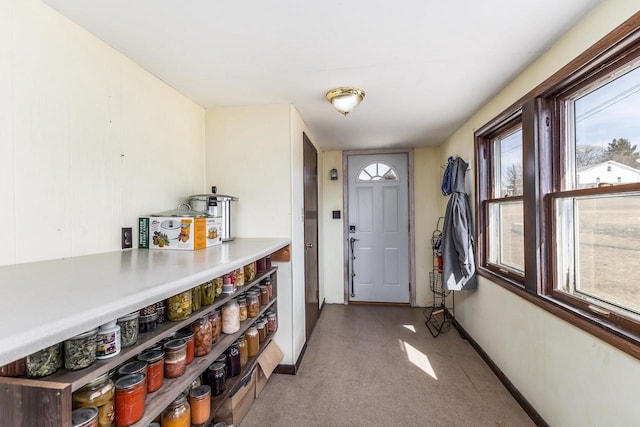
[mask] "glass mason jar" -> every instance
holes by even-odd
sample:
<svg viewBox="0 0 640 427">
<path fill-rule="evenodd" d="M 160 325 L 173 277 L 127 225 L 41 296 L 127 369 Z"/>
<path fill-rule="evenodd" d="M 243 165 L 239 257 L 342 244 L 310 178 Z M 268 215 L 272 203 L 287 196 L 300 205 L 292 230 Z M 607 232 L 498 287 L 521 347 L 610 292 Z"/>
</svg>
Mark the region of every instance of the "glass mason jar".
<svg viewBox="0 0 640 427">
<path fill-rule="evenodd" d="M 199 285 L 191 289 L 192 295 L 192 313 L 195 312 L 201 308 L 201 292 L 200 287 Z"/>
<path fill-rule="evenodd" d="M 239 268 L 235 270 L 235 286 L 236 288 L 244 286 L 245 282 L 244 268 Z"/>
<path fill-rule="evenodd" d="M 262 320 L 260 320 L 256 322 L 255 326 L 258 331 L 259 341 L 261 343 L 265 341 L 267 334 L 267 330 L 266 321 Z"/>
<path fill-rule="evenodd" d="M 186 367 L 186 349 L 187 343 L 182 339 L 174 339 L 164 344 L 165 358 L 164 366 L 166 378 L 175 378 L 184 374 Z"/>
<path fill-rule="evenodd" d="M 125 316 L 117 319 L 117 323 L 120 327 L 121 345 L 122 348 L 130 347 L 136 343 L 138 338 L 139 324 L 139 319 L 140 315 L 139 311 L 137 311 Z"/>
<path fill-rule="evenodd" d="M 240 321 L 244 321 L 248 318 L 247 303 L 246 298 L 239 298 L 238 300 Z"/>
<path fill-rule="evenodd" d="M 186 364 L 188 365 L 192 363 L 194 359 L 195 353 L 195 342 L 194 338 L 195 336 L 194 332 L 190 329 L 182 329 L 174 334 L 173 339 L 183 339 L 186 343 Z"/>
<path fill-rule="evenodd" d="M 227 357 L 227 374 L 230 378 L 238 376 L 241 372 L 240 353 L 237 342 L 232 343 L 226 351 Z"/>
<path fill-rule="evenodd" d="M 215 297 L 215 289 L 213 281 L 208 281 L 200 285 L 201 298 L 201 302 L 202 306 L 207 306 L 213 304 Z"/>
<path fill-rule="evenodd" d="M 211 324 L 208 317 L 203 317 L 196 320 L 192 325 L 192 331 L 195 335 L 194 342 L 194 355 L 198 357 L 203 356 L 209 353 L 211 349 L 212 343 L 212 335 Z"/>
<path fill-rule="evenodd" d="M 71 423 L 72 427 L 99 427 L 98 418 L 98 409 L 95 407 L 87 407 L 73 410 L 71 416 L 72 420 Z"/>
<path fill-rule="evenodd" d="M 244 274 L 246 282 L 250 281 L 254 280 L 254 279 L 256 275 L 256 264 L 257 263 L 253 262 L 244 266 Z"/>
<path fill-rule="evenodd" d="M 213 278 L 212 282 L 214 286 L 216 296 L 220 296 L 222 294 L 223 286 L 223 277 L 219 277 L 214 279 Z"/>
<path fill-rule="evenodd" d="M 263 257 L 263 258 L 258 259 L 256 263 L 257 272 L 258 274 L 262 273 L 267 270 L 266 263 L 266 258 Z"/>
<path fill-rule="evenodd" d="M 259 351 L 259 337 L 258 330 L 252 326 L 246 331 L 245 336 L 247 343 L 248 356 L 253 357 L 257 355 Z"/>
<path fill-rule="evenodd" d="M 26 372 L 28 376 L 33 378 L 42 377 L 55 373 L 62 365 L 62 343 L 58 343 L 36 352 L 26 357 Z"/>
<path fill-rule="evenodd" d="M 144 374 L 135 374 L 131 375 L 127 375 L 118 379 L 115 383 L 115 421 L 117 427 L 124 427 L 129 426 L 137 422 L 143 417 L 145 408 L 146 388 L 146 378 Z"/>
<path fill-rule="evenodd" d="M 115 385 L 111 378 L 113 372 L 111 371 L 98 377 L 76 391 L 72 395 L 72 400 L 73 408 L 98 407 L 98 423 L 99 427 L 113 427 L 115 419 Z"/>
<path fill-rule="evenodd" d="M 213 396 L 217 396 L 223 393 L 225 389 L 226 377 L 226 366 L 224 362 L 214 362 L 207 370 L 206 374 L 206 378 L 205 382 L 211 387 L 211 392 Z"/>
<path fill-rule="evenodd" d="M 263 285 L 259 285 L 260 297 L 260 306 L 264 306 L 269 304 L 269 293 L 267 287 Z"/>
<path fill-rule="evenodd" d="M 209 320 L 211 324 L 212 332 L 212 344 L 217 342 L 218 338 L 222 331 L 222 324 L 221 319 L 220 310 L 216 309 L 211 313 L 209 315 Z"/>
<path fill-rule="evenodd" d="M 273 287 L 272 283 L 271 278 L 267 277 L 261 283 L 261 285 L 265 286 L 267 288 L 268 292 L 269 299 L 270 301 L 273 297 Z"/>
<path fill-rule="evenodd" d="M 190 406 L 184 393 L 178 396 L 161 414 L 161 426 L 166 427 L 191 427 Z"/>
<path fill-rule="evenodd" d="M 244 335 L 242 335 L 238 338 L 237 342 L 240 353 L 240 363 L 241 367 L 243 367 L 247 364 L 248 360 L 248 352 L 247 343 L 246 339 Z"/>
<path fill-rule="evenodd" d="M 275 312 L 269 312 L 267 315 L 267 319 L 268 333 L 272 333 L 276 332 L 277 328 L 277 316 Z"/>
<path fill-rule="evenodd" d="M 139 360 L 132 360 L 134 361 L 127 362 L 122 365 L 117 369 L 117 373 L 120 377 L 128 375 L 137 374 L 142 374 L 147 375 L 147 363 L 143 361 Z"/>
<path fill-rule="evenodd" d="M 137 359 L 147 363 L 147 393 L 151 393 L 157 391 L 163 385 L 164 375 L 164 351 L 160 350 L 148 350 L 138 355 Z"/>
<path fill-rule="evenodd" d="M 191 409 L 191 424 L 203 424 L 209 420 L 211 413 L 211 387 L 208 385 L 202 385 L 191 389 L 189 393 L 189 402 Z"/>
<path fill-rule="evenodd" d="M 240 321 L 239 306 L 236 300 L 232 300 L 223 306 L 221 313 L 222 315 L 222 332 L 226 334 L 232 334 L 236 332 L 240 329 Z"/>
<path fill-rule="evenodd" d="M 64 342 L 64 365 L 67 370 L 77 370 L 85 368 L 93 364 L 96 359 L 96 340 L 98 329 L 96 328 L 92 330 L 76 336 L 69 339 Z"/>
<path fill-rule="evenodd" d="M 249 292 L 246 297 L 247 301 L 247 313 L 249 318 L 253 318 L 258 317 L 260 309 L 260 303 L 258 294 L 254 292 Z"/>
<path fill-rule="evenodd" d="M 190 289 L 173 296 L 168 299 L 166 308 L 167 314 L 168 319 L 172 321 L 177 321 L 187 319 L 191 315 L 192 311 L 192 293 L 191 289 Z"/>
</svg>

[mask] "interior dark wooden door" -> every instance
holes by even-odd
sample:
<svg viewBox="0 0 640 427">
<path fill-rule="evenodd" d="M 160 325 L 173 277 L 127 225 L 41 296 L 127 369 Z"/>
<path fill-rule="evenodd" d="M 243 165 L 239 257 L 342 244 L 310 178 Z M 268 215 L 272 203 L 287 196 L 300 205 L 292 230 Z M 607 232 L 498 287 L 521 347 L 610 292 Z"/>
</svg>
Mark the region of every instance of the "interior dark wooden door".
<svg viewBox="0 0 640 427">
<path fill-rule="evenodd" d="M 310 337 L 319 315 L 318 268 L 318 185 L 317 162 L 317 151 L 304 132 L 303 134 L 303 164 L 304 186 L 304 229 L 305 251 L 305 279 L 306 321 L 306 338 Z"/>
</svg>

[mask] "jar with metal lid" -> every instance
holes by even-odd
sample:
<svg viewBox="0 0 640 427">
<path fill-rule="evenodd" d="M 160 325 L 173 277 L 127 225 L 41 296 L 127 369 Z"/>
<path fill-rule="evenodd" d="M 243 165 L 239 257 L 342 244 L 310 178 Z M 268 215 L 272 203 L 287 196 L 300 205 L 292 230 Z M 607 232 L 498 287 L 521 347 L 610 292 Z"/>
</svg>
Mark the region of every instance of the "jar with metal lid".
<svg viewBox="0 0 640 427">
<path fill-rule="evenodd" d="M 267 270 L 266 263 L 266 258 L 263 257 L 263 258 L 258 259 L 256 263 L 257 267 L 257 273 L 260 274 Z"/>
<path fill-rule="evenodd" d="M 247 313 L 249 318 L 253 318 L 258 317 L 260 309 L 260 303 L 258 294 L 254 292 L 249 292 L 246 297 L 247 301 Z"/>
<path fill-rule="evenodd" d="M 196 320 L 192 325 L 192 331 L 195 335 L 194 340 L 194 355 L 198 357 L 203 356 L 209 353 L 211 349 L 212 343 L 212 335 L 211 324 L 208 317 L 203 317 Z"/>
<path fill-rule="evenodd" d="M 96 359 L 96 341 L 98 328 L 97 328 L 71 338 L 64 342 L 64 365 L 67 370 L 77 370 L 85 368 L 93 364 Z"/>
<path fill-rule="evenodd" d="M 146 378 L 144 374 L 133 374 L 124 376 L 118 379 L 115 383 L 115 421 L 117 427 L 124 427 L 129 426 L 137 422 L 143 417 L 145 408 L 146 388 Z"/>
<path fill-rule="evenodd" d="M 139 360 L 131 360 L 133 361 L 127 362 L 122 365 L 117 369 L 117 373 L 119 377 L 135 374 L 144 374 L 146 378 L 147 370 L 147 363 L 143 361 Z"/>
<path fill-rule="evenodd" d="M 239 306 L 236 300 L 232 300 L 223 306 L 221 313 L 222 315 L 222 332 L 226 334 L 232 334 L 238 331 L 240 328 Z"/>
<path fill-rule="evenodd" d="M 246 282 L 254 280 L 256 275 L 256 264 L 257 263 L 253 262 L 244 266 L 244 274 Z"/>
<path fill-rule="evenodd" d="M 158 314 L 157 323 L 159 324 L 164 322 L 166 314 L 166 307 L 165 302 L 163 299 L 162 301 L 158 301 L 156 304 L 156 309 Z"/>
<path fill-rule="evenodd" d="M 241 367 L 243 367 L 247 364 L 248 360 L 248 354 L 247 343 L 246 339 L 244 335 L 242 335 L 237 339 L 238 348 L 240 352 L 240 363 Z"/>
<path fill-rule="evenodd" d="M 270 301 L 273 297 L 273 289 L 272 282 L 270 277 L 268 277 L 263 280 L 262 279 L 261 285 L 265 286 L 267 288 L 268 292 L 269 299 Z"/>
<path fill-rule="evenodd" d="M 205 377 L 205 381 L 211 388 L 211 392 L 213 396 L 217 396 L 223 393 L 225 389 L 226 377 L 226 366 L 224 362 L 217 362 L 217 361 L 208 367 Z"/>
<path fill-rule="evenodd" d="M 137 356 L 138 360 L 147 363 L 147 376 L 146 380 L 147 386 L 147 393 L 151 393 L 156 391 L 162 387 L 164 378 L 164 351 L 160 350 L 147 350 Z"/>
<path fill-rule="evenodd" d="M 240 321 L 244 321 L 248 318 L 247 305 L 246 298 L 238 298 L 239 312 Z"/>
<path fill-rule="evenodd" d="M 223 353 L 214 361 L 217 363 L 222 363 L 224 366 L 225 374 L 226 376 L 227 370 L 227 357 L 225 353 Z"/>
<path fill-rule="evenodd" d="M 55 373 L 62 365 L 62 343 L 57 343 L 34 353 L 26 357 L 26 372 L 28 376 L 33 378 L 42 377 Z"/>
<path fill-rule="evenodd" d="M 201 302 L 202 306 L 207 306 L 213 304 L 215 297 L 215 290 L 214 286 L 213 281 L 208 281 L 201 284 L 200 286 L 201 298 Z"/>
<path fill-rule="evenodd" d="M 258 331 L 259 341 L 260 343 L 264 342 L 267 336 L 267 330 L 266 321 L 262 320 L 260 320 L 256 322 L 256 328 Z"/>
<path fill-rule="evenodd" d="M 260 306 L 264 306 L 269 304 L 269 295 L 268 290 L 266 286 L 261 285 L 259 286 L 260 296 Z"/>
<path fill-rule="evenodd" d="M 216 298 L 222 294 L 223 286 L 223 277 L 218 277 L 212 280 L 214 286 Z"/>
<path fill-rule="evenodd" d="M 175 378 L 183 375 L 186 369 L 186 349 L 187 343 L 182 339 L 174 339 L 164 344 L 165 358 L 164 366 L 166 378 Z"/>
<path fill-rule="evenodd" d="M 0 376 L 11 377 L 16 377 L 26 375 L 26 358 L 22 358 L 5 365 L 0 366 Z"/>
<path fill-rule="evenodd" d="M 225 294 L 230 294 L 234 293 L 236 289 L 235 286 L 235 280 L 234 274 L 230 273 L 226 273 L 222 278 L 223 282 L 222 287 L 222 293 Z"/>
<path fill-rule="evenodd" d="M 209 420 L 211 413 L 211 387 L 208 385 L 202 385 L 198 387 L 192 388 L 189 394 L 189 402 L 191 409 L 191 424 L 203 424 Z"/>
<path fill-rule="evenodd" d="M 170 321 L 177 321 L 187 319 L 191 315 L 192 311 L 192 293 L 190 289 L 173 296 L 168 299 L 166 313 L 167 311 L 167 316 Z"/>
<path fill-rule="evenodd" d="M 226 352 L 227 356 L 227 374 L 229 378 L 235 377 L 239 375 L 241 371 L 240 355 L 240 351 L 238 347 L 238 343 L 234 341 L 228 348 Z"/>
<path fill-rule="evenodd" d="M 73 410 L 71 415 L 72 421 L 72 427 L 99 427 L 98 420 L 98 408 L 94 407 L 86 407 Z"/>
<path fill-rule="evenodd" d="M 186 328 L 182 329 L 175 333 L 172 339 L 183 339 L 186 343 L 186 364 L 188 365 L 192 363 L 194 359 L 195 353 L 195 343 L 194 336 L 195 338 L 194 332 L 190 329 Z"/>
<path fill-rule="evenodd" d="M 118 326 L 116 320 L 114 320 L 103 325 L 98 329 L 96 341 L 96 359 L 107 359 L 115 356 L 121 352 L 121 345 L 120 326 Z"/>
<path fill-rule="evenodd" d="M 277 317 L 276 313 L 270 311 L 267 315 L 267 319 L 268 333 L 272 333 L 276 332 L 277 328 Z"/>
<path fill-rule="evenodd" d="M 159 324 L 160 315 L 161 313 L 159 309 L 155 313 L 147 315 L 141 315 L 138 320 L 139 333 L 145 333 L 150 332 L 156 329 L 158 322 Z M 164 308 L 161 309 L 164 310 Z"/>
<path fill-rule="evenodd" d="M 194 312 L 200 309 L 201 307 L 201 292 L 199 284 L 197 287 L 192 288 L 192 312 Z"/>
<path fill-rule="evenodd" d="M 270 254 L 265 257 L 266 269 L 271 269 L 272 267 L 272 258 Z"/>
<path fill-rule="evenodd" d="M 211 324 L 212 332 L 212 343 L 216 343 L 222 331 L 222 323 L 221 319 L 220 310 L 216 309 L 211 313 L 209 315 L 209 320 Z"/>
<path fill-rule="evenodd" d="M 121 345 L 122 348 L 130 347 L 136 343 L 138 338 L 139 324 L 139 319 L 140 315 L 139 311 L 137 311 L 125 316 L 117 319 L 117 323 L 120 327 Z"/>
<path fill-rule="evenodd" d="M 246 331 L 245 336 L 247 343 L 248 356 L 253 357 L 257 355 L 259 351 L 259 334 L 257 328 L 252 326 Z"/>
<path fill-rule="evenodd" d="M 245 282 L 244 270 L 243 268 L 240 268 L 236 269 L 234 274 L 235 278 L 235 286 L 236 288 L 244 286 Z"/>
<path fill-rule="evenodd" d="M 115 418 L 115 388 L 114 383 L 111 378 L 113 371 L 103 374 L 79 389 L 72 394 L 72 400 L 73 408 L 98 407 L 98 423 L 99 427 L 109 427 L 113 426 Z"/>
<path fill-rule="evenodd" d="M 161 427 L 191 427 L 191 415 L 190 406 L 184 393 L 182 393 L 161 413 Z"/>
</svg>

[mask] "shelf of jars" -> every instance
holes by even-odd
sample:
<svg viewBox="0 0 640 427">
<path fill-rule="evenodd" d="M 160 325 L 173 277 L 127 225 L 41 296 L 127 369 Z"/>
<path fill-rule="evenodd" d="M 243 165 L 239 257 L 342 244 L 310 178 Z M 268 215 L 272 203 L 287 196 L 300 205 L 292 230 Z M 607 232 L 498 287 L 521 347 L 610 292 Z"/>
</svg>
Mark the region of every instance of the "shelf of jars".
<svg viewBox="0 0 640 427">
<path fill-rule="evenodd" d="M 197 319 L 207 315 L 218 309 L 231 300 L 245 293 L 259 285 L 262 280 L 273 275 L 273 288 L 275 297 L 277 286 L 275 273 L 278 267 L 274 267 L 258 274 L 253 280 L 246 283 L 231 294 L 222 294 L 215 297 L 213 304 L 205 306 L 194 312 L 186 319 L 178 321 L 165 321 L 161 323 L 151 332 L 139 333 L 136 343 L 132 346 L 125 348 L 115 357 L 107 359 L 97 360 L 89 367 L 75 371 L 61 369 L 49 376 L 38 378 L 39 381 L 46 381 L 71 384 L 73 392 L 77 390 L 97 377 L 136 357 L 141 352 L 157 344 L 162 340 L 181 329 L 187 327 Z M 243 326 L 249 327 L 251 323 L 248 319 Z"/>
<path fill-rule="evenodd" d="M 144 415 L 139 421 L 131 426 L 136 427 L 146 427 L 158 417 L 167 406 L 171 404 L 179 395 L 189 388 L 194 381 L 201 375 L 242 335 L 254 324 L 257 319 L 270 309 L 275 307 L 276 299 L 275 295 L 266 306 L 261 306 L 259 316 L 242 321 L 239 331 L 233 334 L 223 334 L 219 340 L 213 346 L 210 352 L 203 356 L 194 358 L 193 362 L 187 366 L 184 374 L 179 377 L 171 379 L 165 378 L 162 387 L 157 391 L 146 395 Z M 220 407 L 229 394 L 254 366 L 258 357 L 274 336 L 271 332 L 260 345 L 258 354 L 250 359 L 248 363 L 242 368 L 239 375 L 227 379 L 223 393 L 217 396 L 211 396 L 211 413 L 209 420 L 213 419 L 213 415 Z"/>
</svg>

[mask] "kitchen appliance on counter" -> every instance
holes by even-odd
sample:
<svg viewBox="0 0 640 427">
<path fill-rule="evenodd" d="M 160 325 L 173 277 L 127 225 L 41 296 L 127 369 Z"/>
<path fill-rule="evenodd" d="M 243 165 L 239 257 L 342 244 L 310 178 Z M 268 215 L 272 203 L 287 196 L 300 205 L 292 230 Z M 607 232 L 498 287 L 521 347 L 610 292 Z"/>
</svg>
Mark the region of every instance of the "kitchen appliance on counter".
<svg viewBox="0 0 640 427">
<path fill-rule="evenodd" d="M 235 237 L 235 231 L 232 227 L 231 222 L 232 211 L 231 206 L 231 202 L 238 201 L 237 197 L 219 194 L 217 194 L 217 188 L 213 185 L 211 194 L 202 194 L 189 196 L 189 203 L 192 209 L 214 217 L 220 217 L 222 220 L 222 241 L 232 241 Z"/>
</svg>

